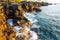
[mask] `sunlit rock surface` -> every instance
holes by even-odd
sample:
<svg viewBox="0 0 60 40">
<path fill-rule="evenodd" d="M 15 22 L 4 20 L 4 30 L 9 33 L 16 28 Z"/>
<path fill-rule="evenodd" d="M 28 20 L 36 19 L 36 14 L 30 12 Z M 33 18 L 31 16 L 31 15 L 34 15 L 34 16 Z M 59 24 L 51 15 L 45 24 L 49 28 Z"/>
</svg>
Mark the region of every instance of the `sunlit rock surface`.
<svg viewBox="0 0 60 40">
<path fill-rule="evenodd" d="M 4 9 L 3 11 L 2 6 L 0 6 L 0 40 L 15 40 L 16 33 L 14 29 L 8 24 L 7 23 L 6 17 L 4 13 Z"/>
</svg>

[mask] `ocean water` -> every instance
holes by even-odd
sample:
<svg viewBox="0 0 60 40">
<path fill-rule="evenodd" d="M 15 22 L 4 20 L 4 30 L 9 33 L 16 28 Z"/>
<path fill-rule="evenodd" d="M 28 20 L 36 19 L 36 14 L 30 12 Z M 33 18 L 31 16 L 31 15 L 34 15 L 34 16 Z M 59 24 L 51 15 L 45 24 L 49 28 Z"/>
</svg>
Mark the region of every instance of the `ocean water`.
<svg viewBox="0 0 60 40">
<path fill-rule="evenodd" d="M 31 26 L 31 30 L 36 32 L 38 36 L 39 40 L 60 40 L 60 3 L 59 5 L 55 5 L 43 6 L 41 7 L 42 11 L 38 13 L 33 14 L 35 15 L 35 20 L 37 20 L 37 22 L 33 23 L 32 28 Z"/>
<path fill-rule="evenodd" d="M 41 8 L 42 11 L 40 12 L 27 13 L 24 15 L 29 20 L 31 21 L 32 25 L 31 28 L 29 28 L 31 32 L 32 30 L 33 34 L 36 34 L 32 36 L 32 38 L 28 40 L 36 40 L 34 38 L 36 38 L 35 36 L 38 36 L 38 40 L 60 40 L 60 4 L 56 5 L 43 6 Z M 12 25 L 12 23 L 11 20 L 8 21 L 8 23 L 10 23 Z M 16 28 L 17 29 L 17 33 L 19 28 Z M 10 21 L 10 22 L 9 21 Z"/>
</svg>

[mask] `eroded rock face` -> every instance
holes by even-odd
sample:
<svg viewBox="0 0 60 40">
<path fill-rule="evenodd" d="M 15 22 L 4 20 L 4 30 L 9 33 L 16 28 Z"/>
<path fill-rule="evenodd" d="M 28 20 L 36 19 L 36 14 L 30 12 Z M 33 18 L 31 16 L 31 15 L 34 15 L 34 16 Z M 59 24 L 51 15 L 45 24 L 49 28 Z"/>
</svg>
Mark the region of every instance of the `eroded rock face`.
<svg viewBox="0 0 60 40">
<path fill-rule="evenodd" d="M 3 6 L 0 6 L 0 40 L 29 40 L 28 31 L 27 29 L 29 28 L 30 25 L 31 25 L 30 21 L 24 17 L 25 10 L 27 10 L 26 12 L 28 12 L 28 9 L 29 11 L 33 10 L 34 7 L 32 8 L 32 7 L 29 7 L 29 5 L 26 5 L 26 9 L 24 10 L 24 8 L 20 5 L 20 6 L 17 6 L 18 5 L 14 6 L 14 5 L 11 5 L 7 7 L 7 4 L 4 6 L 6 8 L 2 9 L 3 8 Z M 9 24 L 7 24 L 7 21 L 8 19 L 13 19 L 14 22 L 13 22 L 14 24 L 12 25 L 17 26 L 15 25 L 16 23 L 17 25 L 22 26 L 22 29 L 20 31 L 21 34 L 20 34 L 16 37 L 16 33 L 15 31 L 14 28 L 9 25 Z M 30 8 L 32 8 L 31 10 Z M 32 6 L 30 5 L 30 6 Z M 15 7 L 17 7 L 15 8 Z M 6 6 L 6 7 L 5 6 Z M 14 7 L 13 6 L 14 6 Z M 28 7 L 28 8 L 27 8 Z"/>
<path fill-rule="evenodd" d="M 16 33 L 14 29 L 8 24 L 7 23 L 6 17 L 4 13 L 4 10 L 1 8 L 4 6 L 0 6 L 0 40 L 15 40 Z"/>
<path fill-rule="evenodd" d="M 29 25 L 29 23 L 28 24 L 25 24 L 27 20 L 28 21 L 27 19 L 23 16 L 23 14 L 21 15 L 21 18 L 22 20 L 19 20 L 19 21 L 17 20 L 19 24 L 23 26 L 23 28 L 21 29 L 21 32 L 23 35 L 20 35 L 21 38 L 18 38 L 16 37 L 16 33 L 13 27 L 10 26 L 9 24 L 7 24 L 7 17 L 9 16 L 5 15 L 5 12 L 4 9 L 2 9 L 3 7 L 2 5 L 0 6 L 0 40 L 16 40 L 19 39 L 19 40 L 30 40 L 28 39 L 28 35 L 27 34 L 28 34 L 28 31 L 25 29 L 28 28 Z M 20 7 L 19 7 L 20 8 Z M 22 16 L 23 16 L 23 17 Z M 20 22 L 20 23 L 19 22 Z M 16 38 L 15 37 L 16 37 Z M 17 38 L 17 39 L 16 38 Z"/>
</svg>

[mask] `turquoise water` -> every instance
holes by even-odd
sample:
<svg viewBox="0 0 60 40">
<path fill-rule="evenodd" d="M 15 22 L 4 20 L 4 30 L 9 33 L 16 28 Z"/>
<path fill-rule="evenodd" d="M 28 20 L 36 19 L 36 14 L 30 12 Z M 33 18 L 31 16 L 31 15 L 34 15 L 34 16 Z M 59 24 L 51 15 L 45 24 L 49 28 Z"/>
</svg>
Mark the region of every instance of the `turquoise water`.
<svg viewBox="0 0 60 40">
<path fill-rule="evenodd" d="M 31 30 L 35 31 L 38 35 L 39 36 L 39 40 L 60 40 L 60 5 L 48 5 L 50 6 L 45 6 L 41 7 L 42 11 L 39 13 L 35 13 L 35 19 L 38 19 L 36 20 L 38 21 L 33 24 L 31 29 Z M 32 27 L 34 26 L 35 24 L 35 27 Z"/>
</svg>

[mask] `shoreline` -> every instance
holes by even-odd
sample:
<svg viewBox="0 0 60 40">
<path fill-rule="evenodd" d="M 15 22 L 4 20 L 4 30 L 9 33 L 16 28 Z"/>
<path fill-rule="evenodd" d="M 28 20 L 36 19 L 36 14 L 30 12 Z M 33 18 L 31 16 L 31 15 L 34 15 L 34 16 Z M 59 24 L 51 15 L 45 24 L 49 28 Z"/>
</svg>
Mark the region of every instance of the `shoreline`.
<svg viewBox="0 0 60 40">
<path fill-rule="evenodd" d="M 36 12 L 39 11 L 40 13 L 41 9 L 39 9 L 40 6 L 39 5 L 34 3 L 34 4 L 25 4 L 24 3 L 20 5 L 12 4 L 10 2 L 9 4 L 4 4 L 4 3 L 3 4 L 0 4 L 0 8 L 1 6 L 3 7 L 1 8 L 4 13 L 3 14 L 4 14 L 4 18 L 6 16 L 6 18 L 5 21 L 7 21 L 8 19 L 13 19 L 13 26 L 12 26 L 13 29 L 12 30 L 14 29 L 14 26 L 19 26 L 23 28 L 20 30 L 21 32 L 20 33 L 22 33 L 22 35 L 20 36 L 20 35 L 17 36 L 18 38 L 21 37 L 20 40 L 23 38 L 23 40 L 29 40 L 28 31 L 27 29 L 29 29 L 30 26 L 31 24 L 31 22 L 30 21 L 24 17 L 25 12 L 33 12 L 33 11 L 36 11 Z M 14 36 L 14 38 L 12 37 L 7 38 L 10 40 L 15 40 L 14 38 L 16 38 L 16 36 L 15 36 L 16 34 L 14 33 L 14 35 L 10 33 L 9 34 L 11 34 L 10 36 Z M 6 31 L 8 31 L 8 32 L 6 32 L 7 33 L 7 37 L 8 37 L 8 32 L 10 32 L 10 28 L 9 31 L 7 30 Z M 10 25 L 7 23 L 5 25 Z M 8 28 L 7 29 L 12 25 L 8 26 Z M 23 6 L 25 6 L 24 8 Z M 3 20 L 2 18 L 1 20 Z M 16 40 L 18 40 L 17 38 Z M 14 31 L 16 32 L 15 30 Z M 27 7 L 25 8 L 25 7 Z M 1 11 L 0 12 L 1 12 Z M 3 24 L 2 24 L 3 25 Z M 2 26 L 1 27 L 2 27 Z M 6 26 L 7 27 L 7 26 Z M 5 30 L 4 30 L 5 31 Z M 4 33 L 5 34 L 5 33 Z M 30 34 L 30 33 L 29 33 Z"/>
</svg>

